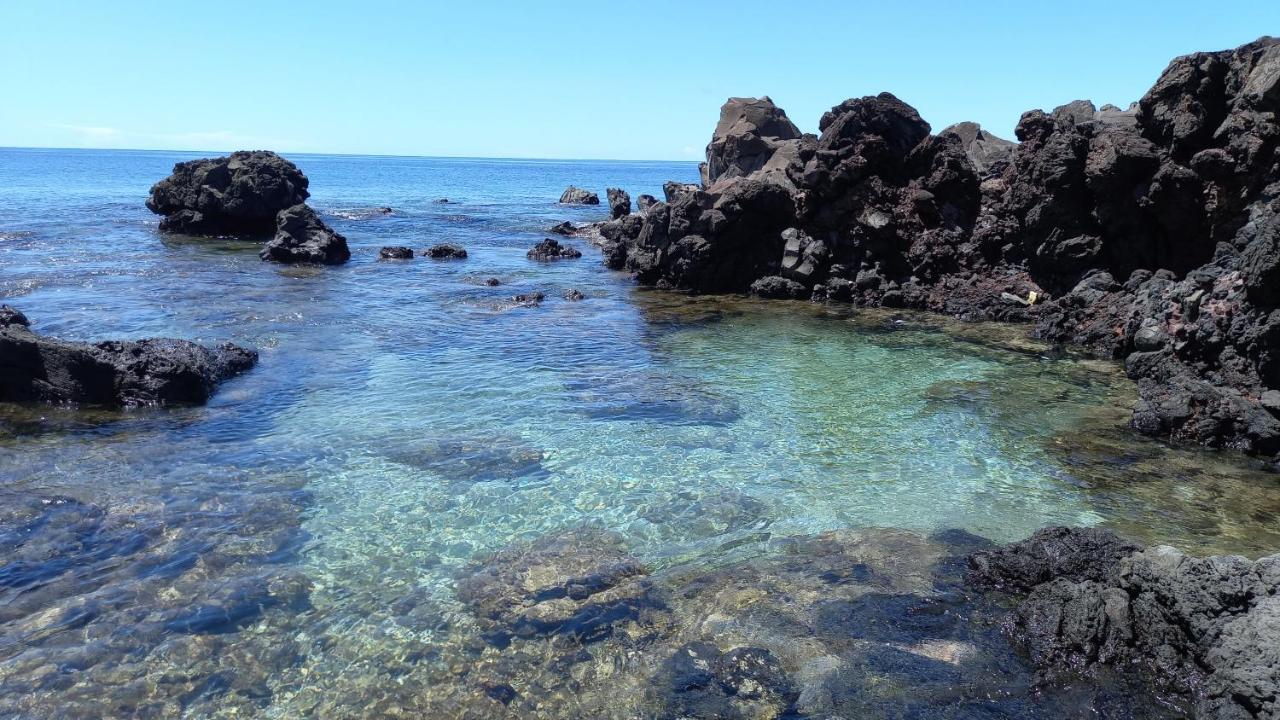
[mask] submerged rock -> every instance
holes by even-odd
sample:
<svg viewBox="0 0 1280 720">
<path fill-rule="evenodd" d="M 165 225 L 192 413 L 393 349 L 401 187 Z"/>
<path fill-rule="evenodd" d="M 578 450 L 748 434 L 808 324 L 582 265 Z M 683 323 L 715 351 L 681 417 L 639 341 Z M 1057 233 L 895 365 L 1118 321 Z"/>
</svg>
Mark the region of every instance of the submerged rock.
<svg viewBox="0 0 1280 720">
<path fill-rule="evenodd" d="M 582 253 L 575 248 L 562 245 L 555 239 L 547 238 L 537 244 L 526 253 L 528 258 L 539 261 L 548 261 L 562 259 L 573 259 L 582 257 Z"/>
<path fill-rule="evenodd" d="M 591 527 L 544 537 L 528 545 L 516 546 L 496 553 L 464 570 L 457 584 L 458 597 L 478 619 L 492 642 L 503 646 L 512 637 L 569 636 L 586 643 L 608 636 L 617 626 L 636 621 L 656 603 L 644 566 L 628 553 L 618 535 Z"/>
<path fill-rule="evenodd" d="M 596 193 L 579 188 L 575 186 L 569 186 L 562 194 L 558 203 L 565 204 L 600 205 L 600 200 Z"/>
<path fill-rule="evenodd" d="M 230 344 L 209 348 L 183 340 L 161 339 L 83 343 L 49 338 L 31 331 L 21 313 L 5 305 L 0 311 L 0 394 L 0 402 L 31 401 L 51 403 L 79 403 L 112 407 L 127 407 L 178 404 L 203 404 L 210 398 L 218 384 L 253 367 L 258 360 L 258 353 Z"/>
<path fill-rule="evenodd" d="M 207 235 L 268 235 L 277 228 L 276 216 L 279 212 L 305 202 L 309 195 L 307 178 L 293 163 L 270 151 L 239 151 L 224 157 L 195 160 L 175 164 L 172 175 L 152 186 L 146 205 L 151 211 L 164 216 L 160 224 L 161 230 Z"/>
<path fill-rule="evenodd" d="M 564 296 L 566 300 L 573 301 L 580 301 L 585 299 L 587 295 L 576 289 L 569 289 Z"/>
<path fill-rule="evenodd" d="M 424 251 L 425 256 L 435 259 L 466 259 L 468 255 L 467 251 L 462 247 L 458 245 L 449 243 L 433 245 Z"/>
<path fill-rule="evenodd" d="M 571 236 L 577 234 L 578 228 L 571 222 L 565 221 L 549 228 L 549 232 L 565 236 Z"/>
<path fill-rule="evenodd" d="M 380 250 L 379 255 L 380 259 L 412 259 L 414 256 L 413 250 L 409 248 L 401 246 L 384 247 Z"/>
<path fill-rule="evenodd" d="M 345 263 L 351 256 L 345 237 L 329 228 L 310 207 L 304 204 L 299 204 L 280 212 L 277 217 L 277 231 L 275 237 L 265 245 L 259 254 L 263 260 L 284 263 L 312 263 L 330 265 Z"/>
</svg>

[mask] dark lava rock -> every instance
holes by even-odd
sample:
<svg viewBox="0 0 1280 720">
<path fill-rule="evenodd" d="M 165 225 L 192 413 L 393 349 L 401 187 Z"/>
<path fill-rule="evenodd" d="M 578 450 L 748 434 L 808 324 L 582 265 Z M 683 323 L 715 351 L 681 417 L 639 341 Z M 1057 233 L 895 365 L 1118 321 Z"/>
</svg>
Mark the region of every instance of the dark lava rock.
<svg viewBox="0 0 1280 720">
<path fill-rule="evenodd" d="M 434 201 L 434 203 L 439 204 L 447 204 L 451 202 L 448 198 L 439 198 Z"/>
<path fill-rule="evenodd" d="M 657 198 L 652 195 L 646 194 L 642 194 L 637 197 L 636 202 L 637 208 L 641 213 L 645 212 L 650 208 L 659 202 Z"/>
<path fill-rule="evenodd" d="M 798 696 L 779 663 L 767 649 L 754 647 L 739 647 L 724 653 L 710 642 L 693 642 L 681 646 L 666 663 L 664 680 L 666 687 L 664 702 L 670 717 L 691 718 L 735 718 L 780 717 Z"/>
<path fill-rule="evenodd" d="M 644 567 L 627 552 L 619 535 L 590 527 L 544 537 L 531 543 L 502 550 L 465 569 L 458 581 L 457 596 L 477 618 L 493 643 L 504 645 L 512 637 L 569 636 L 586 643 L 608 636 L 616 626 L 637 621 L 656 602 Z"/>
<path fill-rule="evenodd" d="M 1105 358 L 1123 359 L 1140 392 L 1132 423 L 1140 431 L 1179 442 L 1242 450 L 1280 461 L 1280 424 L 1261 398 L 1280 389 L 1280 134 L 1280 39 L 1265 37 L 1235 49 L 1177 57 L 1137 105 L 1127 110 L 1080 100 L 1021 116 L 1015 146 L 964 122 L 935 135 L 914 108 L 888 93 L 844 101 L 821 117 L 818 136 L 802 134 L 770 99 L 731 98 L 724 106 L 707 152 L 702 186 L 667 183 L 665 203 L 652 203 L 640 215 L 599 224 L 600 244 L 607 267 L 629 271 L 643 284 L 698 293 L 754 292 L 769 297 L 800 297 L 936 311 L 971 320 L 1036 322 L 1036 335 L 1055 343 L 1074 344 Z"/>
<path fill-rule="evenodd" d="M 586 295 L 576 289 L 570 289 L 565 294 L 565 299 L 571 301 L 580 301 L 586 299 Z"/>
<path fill-rule="evenodd" d="M 806 297 L 808 293 L 807 289 L 799 282 L 778 276 L 771 276 L 758 279 L 751 284 L 750 293 L 761 298 L 787 299 L 798 299 Z"/>
<path fill-rule="evenodd" d="M 31 332 L 22 314 L 5 306 L 0 311 L 0 318 L 9 318 L 0 326 L 0 400 L 58 403 L 80 403 L 113 407 L 151 406 L 173 404 L 203 404 L 209 399 L 218 384 L 253 367 L 258 359 L 257 353 L 229 344 L 208 348 L 188 341 L 169 339 L 147 339 L 135 341 L 109 341 L 90 344 L 50 338 Z"/>
<path fill-rule="evenodd" d="M 380 259 L 412 259 L 414 256 L 412 249 L 401 246 L 391 246 L 389 247 L 384 247 L 380 250 L 379 255 Z"/>
<path fill-rule="evenodd" d="M 618 219 L 631 213 L 631 199 L 629 194 L 624 190 L 617 188 L 607 188 L 606 193 L 612 219 Z"/>
<path fill-rule="evenodd" d="M 1021 593 L 1055 578 L 1064 578 L 1074 581 L 1106 581 L 1112 576 L 1120 560 L 1142 547 L 1126 541 L 1111 531 L 1097 528 L 1046 527 L 1025 540 L 973 555 L 970 560 L 970 582 Z"/>
<path fill-rule="evenodd" d="M 351 257 L 345 237 L 329 228 L 310 207 L 304 204 L 299 204 L 282 211 L 276 216 L 277 230 L 275 237 L 265 245 L 259 254 L 263 260 L 284 263 L 313 263 L 331 265 L 344 263 Z"/>
<path fill-rule="evenodd" d="M 171 175 L 152 186 L 146 205 L 151 211 L 164 216 L 160 224 L 161 230 L 207 235 L 267 235 L 277 228 L 276 216 L 281 211 L 303 203 L 308 197 L 308 180 L 294 164 L 274 153 L 266 151 L 239 151 L 224 157 L 188 161 L 176 164 Z"/>
<path fill-rule="evenodd" d="M 543 261 L 548 261 L 560 259 L 573 259 L 582 257 L 582 253 L 575 248 L 561 245 L 556 239 L 547 238 L 537 244 L 527 252 L 527 257 L 534 260 Z"/>
<path fill-rule="evenodd" d="M 600 201 L 597 194 L 574 186 L 569 186 L 560 197 L 559 202 L 565 204 L 599 205 Z"/>
<path fill-rule="evenodd" d="M 486 286 L 493 287 L 500 286 L 502 283 L 500 279 L 495 277 L 490 277 L 483 281 Z"/>
<path fill-rule="evenodd" d="M 23 313 L 15 308 L 7 305 L 0 305 L 0 328 L 7 327 L 11 325 L 22 326 L 29 326 L 29 321 Z"/>
<path fill-rule="evenodd" d="M 1146 675 L 1161 692 L 1181 699 L 1193 707 L 1198 718 L 1280 717 L 1280 554 L 1255 561 L 1236 556 L 1190 557 L 1170 547 L 1143 549 L 1125 545 L 1109 533 L 1052 527 L 1027 541 L 973 556 L 973 564 L 978 580 L 997 583 L 1026 596 L 1013 614 L 1014 633 L 1049 680 L 1106 665 L 1131 668 Z"/>
<path fill-rule="evenodd" d="M 446 243 L 432 246 L 422 253 L 426 256 L 435 259 L 466 259 L 468 255 L 466 250 L 460 246 L 455 244 Z"/>
<path fill-rule="evenodd" d="M 545 298 L 545 294 L 541 292 L 533 292 L 531 293 L 524 293 L 513 296 L 512 299 L 516 303 L 524 305 L 536 305 L 542 302 Z"/>
<path fill-rule="evenodd" d="M 549 228 L 549 232 L 565 236 L 571 236 L 577 234 L 578 228 L 571 222 L 565 221 Z"/>
</svg>

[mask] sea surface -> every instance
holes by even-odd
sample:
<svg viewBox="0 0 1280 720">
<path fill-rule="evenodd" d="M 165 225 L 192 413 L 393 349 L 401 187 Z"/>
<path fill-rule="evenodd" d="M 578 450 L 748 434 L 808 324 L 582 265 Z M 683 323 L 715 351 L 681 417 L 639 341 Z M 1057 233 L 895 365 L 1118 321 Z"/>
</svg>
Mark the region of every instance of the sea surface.
<svg viewBox="0 0 1280 720">
<path fill-rule="evenodd" d="M 600 264 L 599 251 L 576 239 L 584 258 L 539 264 L 524 255 L 555 222 L 603 220 L 608 209 L 556 205 L 565 185 L 660 195 L 664 180 L 697 181 L 695 164 L 292 155 L 311 182 L 311 204 L 351 243 L 351 263 L 330 269 L 263 264 L 254 241 L 163 235 L 144 204 L 149 186 L 196 153 L 0 149 L 0 301 L 23 310 L 38 333 L 83 340 L 164 336 L 247 345 L 262 352 L 258 368 L 224 385 L 207 407 L 127 411 L 0 405 L 0 717 L 708 717 L 653 689 L 671 674 L 671 643 L 718 637 L 685 621 L 709 600 L 707 584 L 748 585 L 746 570 L 806 583 L 804 563 L 777 570 L 780 557 L 809 557 L 805 544 L 839 538 L 841 552 L 885 560 L 900 543 L 961 536 L 1011 542 L 1047 524 L 1095 525 L 1198 553 L 1270 554 L 1280 547 L 1280 480 L 1234 454 L 1173 449 L 1125 429 L 1134 390 L 1116 365 L 1062 354 L 1028 339 L 1026 327 L 965 324 L 919 314 L 729 297 L 698 298 L 646 290 Z M 502 647 L 458 596 L 457 583 L 505 549 L 583 528 L 605 533 L 645 567 L 666 600 L 651 602 L 661 621 L 630 618 L 649 633 L 614 631 L 608 640 L 539 636 Z M 823 694 L 821 716 L 800 689 L 783 704 L 794 717 L 1036 716 L 1038 706 L 1011 689 L 1005 715 L 916 691 L 930 677 L 899 682 L 891 694 Z M 850 665 L 851 650 L 801 622 L 773 652 L 793 679 L 825 656 Z M 379 261 L 382 245 L 422 248 L 443 241 L 466 247 L 466 261 Z M 968 687 L 1024 672 L 1015 654 L 977 669 L 946 656 Z M 818 654 L 787 656 L 797 637 L 830 646 Z M 533 291 L 547 296 L 535 306 L 511 299 Z M 1156 717 L 1166 709 L 1125 710 L 1133 717 Z M 837 673 L 823 682 L 867 685 Z"/>
</svg>

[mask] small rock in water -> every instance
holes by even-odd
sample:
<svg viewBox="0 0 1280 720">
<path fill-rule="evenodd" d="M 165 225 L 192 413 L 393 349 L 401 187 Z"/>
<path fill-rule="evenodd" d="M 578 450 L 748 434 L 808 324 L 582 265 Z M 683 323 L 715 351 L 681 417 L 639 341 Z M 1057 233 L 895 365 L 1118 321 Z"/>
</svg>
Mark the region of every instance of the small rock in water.
<svg viewBox="0 0 1280 720">
<path fill-rule="evenodd" d="M 381 248 L 379 255 L 380 259 L 412 259 L 414 255 L 413 251 L 409 248 L 401 246 L 390 246 Z"/>
<path fill-rule="evenodd" d="M 600 205 L 600 200 L 596 193 L 573 186 L 569 186 L 564 192 L 560 198 L 558 203 L 565 204 Z"/>
<path fill-rule="evenodd" d="M 263 247 L 259 254 L 263 260 L 284 263 L 312 263 L 330 265 L 345 263 L 351 257 L 345 237 L 329 228 L 308 205 L 298 204 L 280 212 L 276 218 L 277 230 L 275 237 Z"/>
<path fill-rule="evenodd" d="M 437 204 L 447 204 L 451 202 L 448 198 L 440 198 L 434 201 Z"/>
<path fill-rule="evenodd" d="M 460 246 L 455 244 L 446 243 L 434 245 L 423 252 L 425 255 L 434 259 L 463 259 L 467 258 L 467 251 Z"/>
<path fill-rule="evenodd" d="M 549 228 L 549 232 L 566 236 L 571 236 L 577 233 L 577 227 L 572 223 L 568 221 L 565 221 Z"/>
<path fill-rule="evenodd" d="M 484 284 L 490 287 L 494 287 L 498 286 L 502 284 L 501 280 L 495 277 L 491 277 L 484 280 Z"/>
<path fill-rule="evenodd" d="M 534 292 L 532 293 L 524 293 L 513 296 L 512 300 L 517 303 L 528 305 L 535 305 L 541 303 L 545 298 L 545 294 L 541 292 Z"/>
<path fill-rule="evenodd" d="M 526 255 L 531 259 L 541 261 L 547 261 L 570 258 L 580 258 L 583 254 L 575 248 L 561 245 L 556 239 L 547 238 L 535 245 Z"/>
<path fill-rule="evenodd" d="M 586 295 L 576 289 L 569 289 L 565 295 L 565 299 L 571 301 L 578 301 L 586 299 Z"/>
</svg>

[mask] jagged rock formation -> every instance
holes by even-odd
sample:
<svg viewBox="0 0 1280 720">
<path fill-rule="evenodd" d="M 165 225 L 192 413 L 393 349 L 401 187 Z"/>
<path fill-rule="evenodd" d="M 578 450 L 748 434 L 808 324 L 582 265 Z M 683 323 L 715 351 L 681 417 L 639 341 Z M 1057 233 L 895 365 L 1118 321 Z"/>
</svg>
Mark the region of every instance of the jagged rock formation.
<svg viewBox="0 0 1280 720">
<path fill-rule="evenodd" d="M 599 198 L 597 194 L 593 192 L 573 186 L 569 186 L 562 194 L 558 203 L 566 204 L 599 205 Z"/>
<path fill-rule="evenodd" d="M 573 259 L 582 257 L 581 251 L 575 248 L 563 245 L 553 238 L 547 238 L 538 243 L 526 253 L 528 258 L 539 261 L 549 261 L 561 259 Z"/>
<path fill-rule="evenodd" d="M 345 237 L 329 228 L 310 207 L 302 203 L 279 212 L 276 218 L 277 230 L 275 237 L 264 246 L 259 255 L 264 260 L 285 263 L 310 263 L 331 265 L 345 263 L 351 256 Z"/>
<path fill-rule="evenodd" d="M 1162 693 L 1182 698 L 1198 718 L 1280 718 L 1280 554 L 1254 561 L 1235 556 L 1191 557 L 1169 547 L 1141 548 L 1102 530 L 1047 527 L 1024 541 L 972 556 L 970 581 L 977 586 L 995 586 L 1024 597 L 1011 618 L 1015 635 L 1047 678 L 1092 671 L 1099 664 L 1131 667 L 1147 673 Z"/>
<path fill-rule="evenodd" d="M 124 407 L 206 403 L 219 383 L 251 368 L 257 361 L 258 353 L 230 344 L 209 348 L 183 340 L 153 339 L 83 343 L 49 338 L 31 331 L 26 316 L 9 306 L 0 306 L 0 401 L 13 402 L 79 403 L 112 407 Z"/>
<path fill-rule="evenodd" d="M 328 227 L 305 202 L 309 195 L 307 178 L 293 163 L 270 151 L 238 151 L 224 157 L 195 160 L 176 164 L 173 173 L 153 186 L 146 204 L 151 211 L 164 216 L 160 223 L 160 230 L 202 235 L 229 235 L 262 236 L 275 232 L 274 238 L 260 252 L 261 259 L 279 262 L 343 263 L 350 257 L 345 238 Z M 391 212 L 391 208 L 378 208 L 379 212 Z"/>
<path fill-rule="evenodd" d="M 1127 110 L 1077 100 L 1050 112 L 1030 111 L 1018 122 L 1016 147 L 968 122 L 934 135 L 913 108 L 889 93 L 844 101 L 822 117 L 818 136 L 802 134 L 769 99 L 729 99 L 709 145 L 702 186 L 667 183 L 665 200 L 640 214 L 603 223 L 597 230 L 607 265 L 632 272 L 642 283 L 699 293 L 740 292 L 930 310 L 969 318 L 1036 322 L 1038 335 L 1125 361 L 1141 392 L 1133 427 L 1175 440 L 1280 457 L 1280 314 L 1280 40 L 1265 37 L 1237 49 L 1177 58 L 1139 103 Z"/>
<path fill-rule="evenodd" d="M 428 257 L 435 259 L 447 260 L 454 259 L 466 259 L 468 255 L 467 251 L 462 247 L 456 244 L 448 243 L 443 243 L 434 245 L 424 250 L 423 254 Z"/>
<path fill-rule="evenodd" d="M 631 199 L 629 194 L 624 190 L 617 188 L 607 188 L 606 193 L 612 219 L 617 219 L 625 216 L 631 214 Z"/>
</svg>

